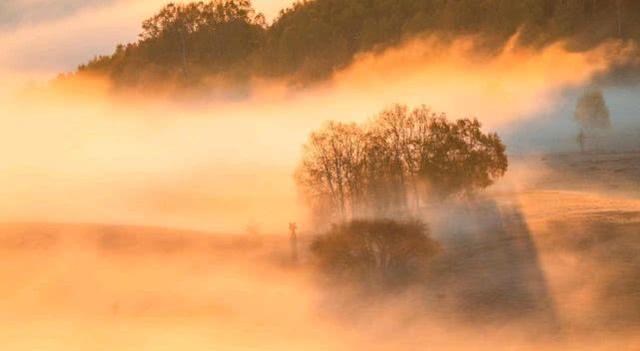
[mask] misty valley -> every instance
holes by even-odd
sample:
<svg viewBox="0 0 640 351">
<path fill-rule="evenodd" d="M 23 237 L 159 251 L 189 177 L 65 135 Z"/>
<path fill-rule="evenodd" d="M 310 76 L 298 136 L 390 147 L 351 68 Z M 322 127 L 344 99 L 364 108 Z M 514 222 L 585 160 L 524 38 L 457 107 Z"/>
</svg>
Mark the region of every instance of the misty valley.
<svg viewBox="0 0 640 351">
<path fill-rule="evenodd" d="M 0 239 L 0 344 L 7 350 L 532 350 L 640 350 L 640 2 L 629 0 L 418 1 L 414 0 L 222 0 L 166 2 L 153 0 L 49 1 L 8 0 L 0 5 Z"/>
</svg>

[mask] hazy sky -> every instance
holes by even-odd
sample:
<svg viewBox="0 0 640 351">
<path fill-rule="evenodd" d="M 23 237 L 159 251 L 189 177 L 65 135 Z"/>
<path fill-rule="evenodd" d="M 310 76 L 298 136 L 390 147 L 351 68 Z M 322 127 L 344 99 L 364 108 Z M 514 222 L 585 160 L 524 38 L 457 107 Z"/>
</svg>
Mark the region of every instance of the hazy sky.
<svg viewBox="0 0 640 351">
<path fill-rule="evenodd" d="M 72 70 L 79 64 L 85 62 L 95 55 L 111 53 L 116 44 L 134 41 L 139 33 L 141 21 L 150 16 L 169 1 L 165 0 L 0 0 L 0 45 L 3 49 L 0 53 L 0 67 L 7 71 L 30 75 L 52 75 L 62 71 Z M 270 19 L 277 15 L 278 11 L 289 4 L 292 0 L 253 0 L 255 7 Z"/>
</svg>

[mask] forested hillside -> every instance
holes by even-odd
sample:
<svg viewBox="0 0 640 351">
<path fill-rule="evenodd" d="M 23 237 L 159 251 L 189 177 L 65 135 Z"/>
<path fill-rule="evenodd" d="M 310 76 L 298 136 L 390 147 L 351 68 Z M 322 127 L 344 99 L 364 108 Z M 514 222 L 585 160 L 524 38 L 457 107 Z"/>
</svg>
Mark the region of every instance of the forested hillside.
<svg viewBox="0 0 640 351">
<path fill-rule="evenodd" d="M 422 33 L 437 33 L 445 38 L 461 34 L 481 34 L 487 48 L 497 47 L 519 30 L 521 45 L 543 45 L 560 39 L 567 40 L 572 50 L 583 50 L 612 38 L 640 40 L 640 1 L 634 0 L 342 0 L 316 0 L 299 2 L 282 11 L 272 23 L 268 24 L 262 15 L 255 12 L 249 0 L 214 0 L 183 5 L 169 4 L 143 23 L 138 42 L 118 46 L 112 55 L 99 57 L 79 67 L 78 72 L 104 74 L 121 86 L 145 87 L 168 81 L 182 85 L 195 86 L 215 82 L 243 82 L 250 76 L 289 77 L 298 82 L 309 82 L 327 77 L 332 71 L 349 63 L 358 52 L 381 48 L 396 44 L 405 38 Z"/>
</svg>

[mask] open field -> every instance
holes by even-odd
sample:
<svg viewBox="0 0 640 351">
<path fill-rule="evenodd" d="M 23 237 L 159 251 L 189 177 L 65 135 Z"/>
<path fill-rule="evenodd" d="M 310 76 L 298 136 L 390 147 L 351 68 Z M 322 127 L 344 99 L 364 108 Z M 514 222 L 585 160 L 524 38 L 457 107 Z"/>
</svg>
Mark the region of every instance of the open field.
<svg viewBox="0 0 640 351">
<path fill-rule="evenodd" d="M 0 226 L 0 297 L 1 344 L 8 350 L 165 350 L 174 349 L 295 350 L 412 349 L 427 342 L 444 347 L 495 349 L 638 349 L 640 318 L 640 199 L 619 193 L 633 185 L 640 159 L 640 154 L 566 155 L 546 156 L 537 160 L 548 168 L 540 177 L 509 192 L 500 187 L 493 196 L 468 204 L 428 210 L 434 236 L 442 242 L 446 250 L 432 262 L 429 279 L 421 286 L 379 301 L 352 295 L 335 300 L 331 288 L 314 278 L 306 255 L 297 266 L 291 263 L 287 237 L 231 236 L 155 228 L 100 225 L 32 224 L 7 224 Z"/>
</svg>

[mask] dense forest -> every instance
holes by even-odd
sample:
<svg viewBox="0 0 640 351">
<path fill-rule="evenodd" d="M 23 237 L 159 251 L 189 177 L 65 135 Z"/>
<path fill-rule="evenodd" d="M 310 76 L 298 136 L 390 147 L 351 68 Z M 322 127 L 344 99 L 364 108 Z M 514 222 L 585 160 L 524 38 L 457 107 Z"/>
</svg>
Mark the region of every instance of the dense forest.
<svg viewBox="0 0 640 351">
<path fill-rule="evenodd" d="M 634 0 L 341 0 L 300 1 L 285 9 L 270 23 L 254 10 L 249 0 L 215 0 L 185 4 L 169 4 L 144 22 L 137 42 L 118 46 L 112 55 L 98 57 L 79 67 L 77 74 L 95 73 L 109 76 L 117 85 L 142 88 L 164 82 L 189 86 L 226 82 L 242 82 L 253 76 L 272 78 L 288 77 L 297 82 L 308 82 L 325 78 L 335 70 L 348 64 L 357 53 L 389 47 L 409 37 L 423 33 L 436 33 L 446 39 L 462 34 L 480 34 L 487 49 L 497 48 L 516 33 L 520 33 L 519 40 L 522 45 L 544 45 L 561 39 L 567 41 L 571 50 L 583 50 L 613 38 L 639 40 L 640 36 L 640 1 Z"/>
</svg>

